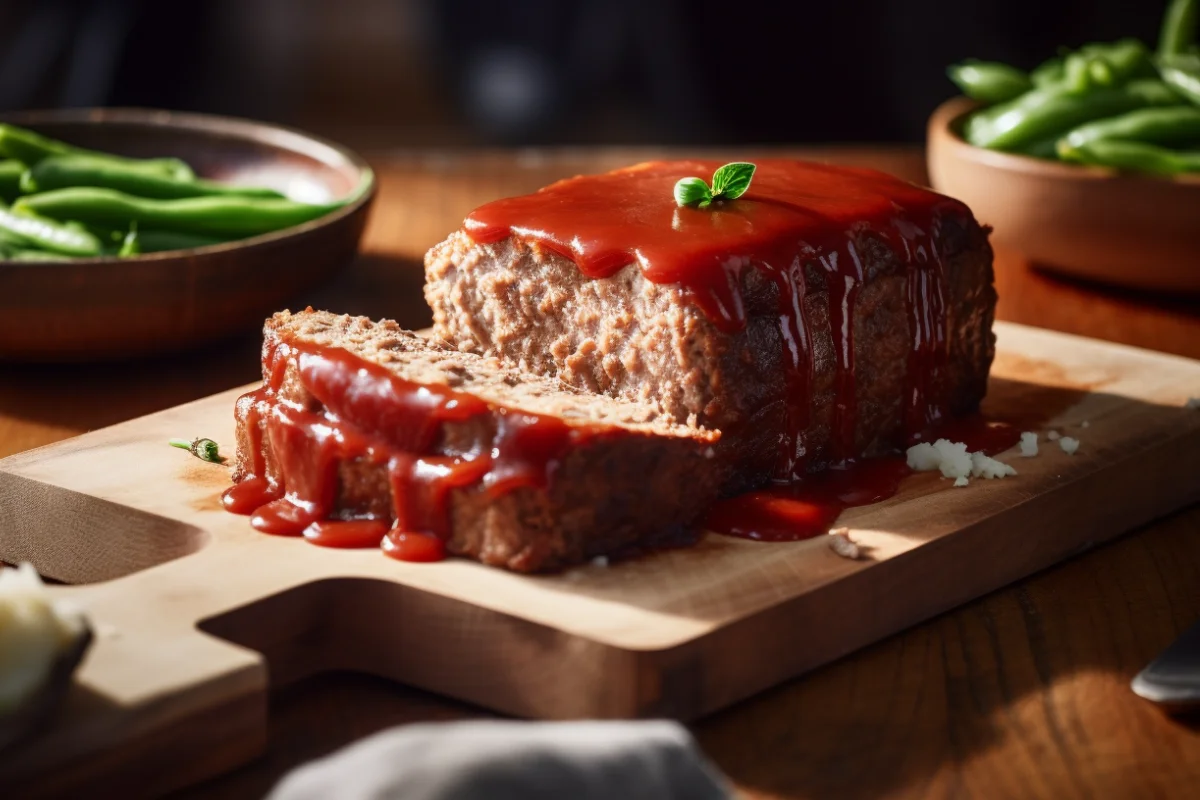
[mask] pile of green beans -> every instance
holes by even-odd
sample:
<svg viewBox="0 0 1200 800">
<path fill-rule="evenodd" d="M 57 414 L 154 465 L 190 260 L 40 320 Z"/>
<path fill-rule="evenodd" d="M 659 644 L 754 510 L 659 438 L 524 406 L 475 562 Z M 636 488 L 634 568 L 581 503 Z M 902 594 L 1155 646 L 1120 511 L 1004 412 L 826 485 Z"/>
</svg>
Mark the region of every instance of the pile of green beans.
<svg viewBox="0 0 1200 800">
<path fill-rule="evenodd" d="M 79 148 L 12 125 L 0 124 L 0 260 L 55 261 L 103 256 L 122 257 L 205 246 L 244 238 L 303 224 L 343 206 L 355 197 L 331 203 L 310 204 L 293 201 L 273 189 L 228 185 L 197 178 L 188 163 L 176 158 L 135 159 Z"/>
<path fill-rule="evenodd" d="M 983 105 L 964 120 L 962 136 L 975 146 L 1066 162 L 1095 165 L 1162 176 L 1200 171 L 1200 45 L 1196 44 L 1200 19 L 1200 0 L 1170 0 L 1155 53 L 1137 39 L 1090 44 L 1075 50 L 1066 50 L 1028 72 L 1003 63 L 969 60 L 949 67 L 948 76 L 968 96 Z"/>
</svg>

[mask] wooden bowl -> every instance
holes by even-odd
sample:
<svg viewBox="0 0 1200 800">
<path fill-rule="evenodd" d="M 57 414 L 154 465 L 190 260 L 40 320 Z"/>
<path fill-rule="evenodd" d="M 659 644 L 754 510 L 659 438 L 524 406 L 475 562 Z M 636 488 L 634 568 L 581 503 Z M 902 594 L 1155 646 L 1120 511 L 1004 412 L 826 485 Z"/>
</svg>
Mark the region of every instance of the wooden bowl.
<svg viewBox="0 0 1200 800">
<path fill-rule="evenodd" d="M 57 262 L 0 262 L 0 359 L 27 361 L 83 361 L 141 356 L 186 348 L 257 328 L 268 315 L 347 264 L 355 255 L 375 189 L 373 174 L 363 159 L 342 147 L 296 131 L 263 123 L 204 115 L 134 109 L 97 109 L 33 112 L 4 116 L 4 120 L 79 146 L 138 157 L 177 156 L 189 162 L 200 176 L 236 183 L 263 185 L 283 191 L 293 198 L 315 202 L 347 196 L 365 180 L 370 184 L 362 196 L 339 210 L 302 225 L 226 244 L 119 259 L 110 257 Z"/>
<path fill-rule="evenodd" d="M 1077 277 L 1153 291 L 1200 293 L 1200 177 L 1162 178 L 1119 173 L 1111 169 L 1073 165 L 983 149 L 968 144 L 960 137 L 961 123 L 974 104 L 966 98 L 955 98 L 937 108 L 928 125 L 928 167 L 933 188 L 968 204 L 980 222 L 993 226 L 995 244 L 1022 253 L 1035 265 Z"/>
</svg>

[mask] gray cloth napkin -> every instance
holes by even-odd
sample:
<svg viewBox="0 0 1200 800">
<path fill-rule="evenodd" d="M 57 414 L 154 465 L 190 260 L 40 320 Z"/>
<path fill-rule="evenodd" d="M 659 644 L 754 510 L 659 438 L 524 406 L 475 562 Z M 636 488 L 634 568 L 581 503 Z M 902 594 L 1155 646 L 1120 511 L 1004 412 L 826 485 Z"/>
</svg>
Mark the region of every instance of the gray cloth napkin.
<svg viewBox="0 0 1200 800">
<path fill-rule="evenodd" d="M 673 800 L 725 800 L 733 797 L 719 771 L 708 763 L 685 728 L 669 721 L 540 723 L 507 721 L 478 721 L 404 726 L 379 733 L 291 772 L 274 789 L 267 800 L 532 800 L 574 798 L 581 800 Z"/>
</svg>

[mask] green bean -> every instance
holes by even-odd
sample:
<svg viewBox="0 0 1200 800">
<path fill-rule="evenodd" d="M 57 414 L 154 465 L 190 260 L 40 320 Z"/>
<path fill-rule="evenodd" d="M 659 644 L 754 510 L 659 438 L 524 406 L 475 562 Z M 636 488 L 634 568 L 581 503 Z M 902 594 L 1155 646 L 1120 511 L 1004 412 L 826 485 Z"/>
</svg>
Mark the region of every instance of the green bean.
<svg viewBox="0 0 1200 800">
<path fill-rule="evenodd" d="M 12 159 L 0 161 L 0 202 L 11 203 L 21 193 L 20 182 L 22 175 L 26 169 L 26 165 L 22 162 Z"/>
<path fill-rule="evenodd" d="M 1130 141 L 1164 145 L 1184 145 L 1200 142 L 1200 109 L 1193 106 L 1166 107 L 1138 109 L 1119 116 L 1097 120 L 1074 128 L 1062 137 L 1068 147 L 1077 148 L 1100 139 Z"/>
<path fill-rule="evenodd" d="M 0 226 L 0 245 L 5 245 L 15 247 L 22 247 L 27 246 L 27 240 L 23 237 L 16 235 Z M 4 207 L 0 204 L 0 210 Z"/>
<path fill-rule="evenodd" d="M 1198 25 L 1200 18 L 1200 0 L 1172 0 L 1164 16 L 1158 47 L 1158 55 L 1164 57 L 1186 52 L 1196 44 Z"/>
<path fill-rule="evenodd" d="M 1044 88 L 1061 82 L 1065 76 L 1065 57 L 1059 56 L 1045 61 L 1031 71 L 1029 75 L 1035 88 Z"/>
<path fill-rule="evenodd" d="M 221 243 L 228 240 L 215 237 L 175 231 L 150 229 L 139 231 L 138 235 L 141 248 L 143 253 L 193 249 Z"/>
<path fill-rule="evenodd" d="M 949 77 L 965 95 L 975 100 L 988 104 L 1000 103 L 1013 99 L 1032 88 L 1032 83 L 1026 73 L 1014 67 L 998 62 L 988 62 L 971 59 L 947 68 Z"/>
<path fill-rule="evenodd" d="M 1062 49 L 1059 56 L 1046 60 L 1030 73 L 1031 81 L 1036 88 L 1046 88 L 1066 83 L 1070 88 L 1081 92 L 1097 86 L 1109 86 L 1140 78 L 1152 78 L 1155 74 L 1153 59 L 1147 47 L 1138 39 L 1128 38 L 1109 43 L 1091 43 L 1074 51 Z"/>
<path fill-rule="evenodd" d="M 1103 56 L 1089 57 L 1087 64 L 1088 79 L 1091 86 L 1113 86 L 1118 80 L 1118 76 L 1112 64 Z"/>
<path fill-rule="evenodd" d="M 1103 166 L 1124 170 L 1171 176 L 1182 173 L 1200 171 L 1200 152 L 1177 151 L 1142 142 L 1100 139 L 1075 148 L 1060 140 L 1059 155 L 1063 160 L 1078 163 Z"/>
<path fill-rule="evenodd" d="M 11 261 L 58 261 L 73 260 L 74 257 L 33 248 L 27 247 L 21 244 L 7 241 L 0 241 L 0 261 L 6 260 Z"/>
<path fill-rule="evenodd" d="M 1113 71 L 1102 58 L 1091 57 L 1077 52 L 1069 55 L 1064 62 L 1064 72 L 1062 82 L 1068 91 L 1078 94 L 1086 92 L 1097 86 L 1110 86 L 1114 81 Z"/>
<path fill-rule="evenodd" d="M 1145 44 L 1138 39 L 1128 38 L 1109 43 L 1092 43 L 1080 48 L 1079 53 L 1095 62 L 1102 62 L 1111 70 L 1114 81 L 1119 82 L 1141 78 L 1155 77 L 1155 71 L 1152 56 Z"/>
<path fill-rule="evenodd" d="M 1002 150 L 1016 150 L 1052 136 L 1058 136 L 1089 120 L 1116 115 L 1142 107 L 1179 105 L 1183 99 L 1159 80 L 1136 80 L 1120 86 L 1096 89 L 1085 94 L 1074 94 L 1059 85 L 1032 90 L 1012 101 L 975 112 L 966 122 L 964 134 L 967 141 L 976 146 Z"/>
<path fill-rule="evenodd" d="M 1056 148 L 1058 137 L 1052 136 L 1035 141 L 1013 151 L 1020 154 L 1036 158 L 1047 159 L 1053 160 L 1058 158 Z"/>
<path fill-rule="evenodd" d="M 145 198 L 172 199 L 218 195 L 228 195 L 280 199 L 284 196 L 271 189 L 229 185 L 203 180 L 181 180 L 169 177 L 156 168 L 87 156 L 49 156 L 36 164 L 22 177 L 21 188 L 25 194 L 78 186 L 108 188 Z"/>
<path fill-rule="evenodd" d="M 68 261 L 73 260 L 77 257 L 44 250 L 15 248 L 11 252 L 8 258 L 13 261 L 35 262 L 42 261 L 46 262 L 57 261 Z"/>
<path fill-rule="evenodd" d="M 170 200 L 155 200 L 139 198 L 109 189 L 75 187 L 21 197 L 14 205 L 14 209 L 31 212 L 60 220 L 79 220 L 87 224 L 120 225 L 134 221 L 147 229 L 155 228 L 230 237 L 252 236 L 298 225 L 324 215 L 343 206 L 344 202 L 310 205 L 283 199 L 263 199 L 229 196 L 216 196 Z"/>
<path fill-rule="evenodd" d="M 80 256 L 90 256 L 99 255 L 102 250 L 100 241 L 93 235 L 78 225 L 61 223 L 29 213 L 18 213 L 0 206 L 0 228 L 6 232 L 8 239 L 22 244 L 65 255 Z"/>
<path fill-rule="evenodd" d="M 1159 71 L 1163 81 L 1177 92 L 1195 104 L 1200 105 L 1200 56 L 1193 54 L 1163 57 L 1159 61 Z"/>
<path fill-rule="evenodd" d="M 128 232 L 123 238 L 121 245 L 117 252 L 118 257 L 130 257 L 138 255 L 142 252 L 136 223 L 132 224 Z"/>
<path fill-rule="evenodd" d="M 71 155 L 86 156 L 129 164 L 134 164 L 159 170 L 164 174 L 182 180 L 194 178 L 193 170 L 182 160 L 175 158 L 135 159 L 75 147 L 16 126 L 0 123 L 0 156 L 16 159 L 33 166 L 46 157 Z"/>
</svg>

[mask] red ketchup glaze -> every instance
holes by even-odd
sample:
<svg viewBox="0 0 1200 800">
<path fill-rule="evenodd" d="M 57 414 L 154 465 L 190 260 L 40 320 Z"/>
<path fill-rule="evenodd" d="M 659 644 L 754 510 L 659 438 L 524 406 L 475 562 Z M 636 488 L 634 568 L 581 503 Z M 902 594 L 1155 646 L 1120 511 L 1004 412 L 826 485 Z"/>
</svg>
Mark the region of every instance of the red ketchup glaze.
<svg viewBox="0 0 1200 800">
<path fill-rule="evenodd" d="M 304 529 L 303 536 L 309 542 L 321 546 L 337 548 L 368 548 L 380 546 L 391 527 L 386 521 L 370 519 L 358 519 L 356 520 L 321 520 L 312 523 Z"/>
<path fill-rule="evenodd" d="M 432 562 L 442 560 L 445 556 L 445 546 L 443 540 L 434 535 L 393 530 L 384 539 L 382 545 L 384 553 L 399 560 L 414 562 Z"/>
<path fill-rule="evenodd" d="M 853 455 L 857 410 L 854 381 L 853 309 L 864 279 L 863 264 L 854 243 L 867 234 L 890 246 L 906 269 L 911 339 L 905 406 L 906 433 L 910 440 L 944 415 L 938 379 L 947 355 L 943 260 L 935 247 L 937 228 L 946 217 L 970 219 L 970 212 L 963 204 L 876 171 L 777 159 L 761 159 L 749 191 L 739 199 L 701 209 L 677 207 L 672 188 L 682 176 L 710 177 L 721 161 L 653 162 L 610 173 L 560 181 L 533 194 L 496 201 L 474 210 L 463 228 L 474 241 L 487 244 L 514 235 L 537 243 L 574 261 L 585 275 L 601 279 L 635 263 L 650 282 L 681 284 L 717 327 L 733 333 L 747 324 L 741 277 L 747 269 L 756 269 L 780 288 L 779 321 L 787 367 L 788 433 L 781 443 L 775 479 L 785 481 L 803 478 L 809 453 L 801 433 L 809 426 L 809 391 L 813 378 L 813 336 L 804 308 L 806 263 L 825 273 L 836 363 L 834 420 L 830 456 L 835 463 Z"/>
<path fill-rule="evenodd" d="M 222 505 L 226 510 L 236 514 L 247 515 L 253 514 L 257 509 L 278 498 L 278 492 L 265 478 L 251 477 L 236 484 L 225 491 L 222 496 Z"/>
<path fill-rule="evenodd" d="M 922 440 L 932 426 L 948 426 L 941 386 L 947 351 L 944 260 L 935 245 L 944 219 L 969 220 L 971 211 L 958 202 L 875 171 L 772 159 L 760 161 L 750 190 L 742 198 L 701 209 L 676 207 L 672 189 L 679 177 L 711 175 L 721 162 L 701 161 L 644 164 L 604 175 L 564 180 L 531 195 L 495 201 L 472 212 L 464 230 L 477 242 L 490 243 L 512 235 L 533 241 L 574 261 L 585 275 L 602 279 L 634 263 L 650 282 L 680 284 L 719 329 L 734 333 L 746 326 L 743 275 L 753 268 L 779 288 L 778 316 L 786 370 L 787 434 L 781 440 L 775 478 L 781 485 L 717 503 L 706 520 L 708 529 L 765 540 L 797 539 L 824 532 L 843 509 L 891 497 L 908 471 L 901 457 L 854 462 L 856 417 L 853 311 L 866 276 L 856 243 L 870 236 L 892 249 L 903 267 L 910 342 L 903 409 L 906 441 Z M 352 529 L 321 521 L 331 512 L 337 465 L 351 458 L 385 466 L 393 497 L 395 525 L 384 532 L 383 551 L 404 560 L 436 560 L 444 555 L 448 492 L 457 487 L 480 486 L 494 497 L 524 485 L 543 485 L 580 432 L 556 420 L 512 412 L 502 416 L 490 450 L 453 456 L 430 453 L 443 422 L 465 420 L 488 409 L 478 399 L 446 389 L 429 390 L 400 382 L 383 369 L 338 351 L 310 349 L 300 353 L 301 381 L 325 408 L 318 414 L 275 401 L 290 344 L 267 353 L 266 386 L 245 398 L 247 419 L 262 419 L 273 450 L 282 453 L 269 475 L 254 443 L 253 477 L 227 492 L 226 507 L 243 513 L 261 499 L 254 525 L 271 533 L 305 534 L 313 543 L 368 542 L 385 525 L 377 519 Z M 830 459 L 837 468 L 807 478 L 809 407 L 814 368 L 813 334 L 806 310 L 806 265 L 824 278 L 835 363 Z M 994 453 L 1016 442 L 1016 430 L 993 428 L 978 420 L 938 433 Z"/>
<path fill-rule="evenodd" d="M 719 501 L 710 508 L 703 523 L 704 529 L 723 534 L 762 541 L 797 541 L 826 533 L 844 510 L 889 499 L 896 494 L 903 480 L 912 473 L 903 456 L 888 456 L 851 462 L 808 476 L 802 481 L 767 488 Z M 982 451 L 992 456 L 1014 447 L 1019 440 L 1021 428 L 1002 421 L 990 420 L 979 414 L 945 420 L 916 438 L 923 442 L 942 438 L 965 443 L 969 452 Z"/>
<path fill-rule="evenodd" d="M 601 426 L 569 426 L 560 420 L 491 406 L 479 398 L 444 386 L 419 385 L 405 380 L 342 349 L 283 343 L 267 349 L 264 386 L 243 396 L 237 404 L 250 439 L 244 444 L 253 455 L 249 474 L 223 494 L 222 503 L 228 511 L 251 515 L 251 526 L 267 534 L 298 536 L 323 547 L 381 547 L 390 556 L 411 562 L 442 559 L 449 530 L 450 491 L 474 487 L 495 497 L 522 487 L 544 487 L 569 449 L 605 429 Z M 338 470 L 366 466 L 386 476 L 393 502 L 389 517 L 332 519 L 341 480 Z M 438 450 L 444 423 L 468 423 L 479 415 L 497 415 L 494 435 L 473 451 L 449 455 Z M 279 398 L 288 361 L 294 355 L 300 383 L 317 402 L 315 411 Z M 264 436 L 269 440 L 273 463 L 264 463 Z"/>
<path fill-rule="evenodd" d="M 844 509 L 889 499 L 895 494 L 902 479 L 911 472 L 902 457 L 868 459 L 846 466 L 834 467 L 809 476 L 805 480 L 746 493 L 715 503 L 704 520 L 705 529 L 719 533 L 762 541 L 795 541 L 826 533 Z"/>
</svg>

